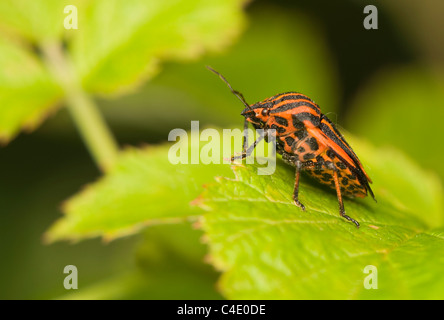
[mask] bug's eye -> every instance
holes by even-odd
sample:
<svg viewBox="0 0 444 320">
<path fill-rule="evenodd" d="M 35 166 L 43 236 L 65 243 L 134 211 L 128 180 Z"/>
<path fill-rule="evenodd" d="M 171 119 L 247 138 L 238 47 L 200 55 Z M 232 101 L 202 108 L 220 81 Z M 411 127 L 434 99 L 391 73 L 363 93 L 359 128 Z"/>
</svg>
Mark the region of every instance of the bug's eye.
<svg viewBox="0 0 444 320">
<path fill-rule="evenodd" d="M 261 114 L 264 116 L 268 116 L 270 112 L 270 109 L 268 108 L 264 108 L 263 110 L 262 108 Z"/>
</svg>

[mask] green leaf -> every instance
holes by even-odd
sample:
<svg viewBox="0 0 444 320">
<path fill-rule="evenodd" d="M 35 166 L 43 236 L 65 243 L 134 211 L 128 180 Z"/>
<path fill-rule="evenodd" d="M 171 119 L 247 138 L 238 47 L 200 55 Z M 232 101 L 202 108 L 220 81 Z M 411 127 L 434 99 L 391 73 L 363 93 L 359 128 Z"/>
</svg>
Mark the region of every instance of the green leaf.
<svg viewBox="0 0 444 320">
<path fill-rule="evenodd" d="M 107 240 L 126 235 L 136 233 L 145 226 L 161 223 L 176 223 L 201 214 L 199 209 L 189 204 L 202 190 L 202 184 L 213 181 L 213 177 L 218 175 L 231 176 L 229 165 L 219 164 L 200 165 L 196 164 L 172 164 L 168 158 L 169 145 L 156 147 L 148 147 L 141 149 L 129 148 L 121 154 L 115 166 L 101 179 L 66 202 L 63 208 L 65 216 L 54 224 L 46 234 L 45 238 L 49 242 L 65 239 L 75 241 L 91 237 L 102 236 Z M 188 157 L 194 152 L 199 153 L 199 146 L 190 146 Z M 177 143 L 186 143 L 184 139 Z"/>
<path fill-rule="evenodd" d="M 54 112 L 56 105 L 60 100 L 62 96 L 62 91 L 58 85 L 53 81 L 50 75 L 39 60 L 28 51 L 23 45 L 15 44 L 0 37 L 0 137 L 0 142 L 6 143 L 11 139 L 22 129 L 30 131 L 38 126 L 48 114 Z"/>
<path fill-rule="evenodd" d="M 359 229 L 339 216 L 337 200 L 335 192 L 323 187 L 306 176 L 302 177 L 300 188 L 300 200 L 306 207 L 305 213 L 293 204 L 292 197 L 295 170 L 279 160 L 275 174 L 266 176 L 258 176 L 255 165 L 240 165 L 233 167 L 236 179 L 220 179 L 209 187 L 195 202 L 208 211 L 200 220 L 210 248 L 210 260 L 217 269 L 223 272 L 219 285 L 225 296 L 231 299 L 338 299 L 427 298 L 442 299 L 444 279 L 441 275 L 444 258 L 442 188 L 439 180 L 434 176 L 421 170 L 410 160 L 395 150 L 377 149 L 359 140 L 348 138 L 374 182 L 373 187 L 378 203 L 369 198 L 345 200 L 344 204 L 347 213 L 362 224 Z M 378 290 L 364 288 L 365 273 L 364 268 L 370 264 L 378 269 Z"/>
<path fill-rule="evenodd" d="M 375 203 L 370 199 L 345 199 L 346 212 L 361 223 L 360 230 L 339 216 L 336 194 L 304 175 L 301 182 L 300 199 L 308 209 L 304 212 L 294 205 L 291 198 L 294 180 L 294 169 L 278 160 L 275 174 L 258 176 L 258 165 L 234 165 L 234 180 L 227 165 L 171 165 L 168 160 L 168 146 L 138 150 L 129 148 L 121 157 L 118 166 L 103 178 L 67 202 L 65 206 L 66 216 L 57 222 L 47 233 L 47 240 L 53 241 L 63 239 L 77 240 L 100 235 L 108 239 L 136 232 L 150 224 L 195 220 L 203 212 L 189 206 L 190 202 L 200 191 L 203 183 L 212 181 L 214 176 L 221 176 L 193 202 L 208 212 L 199 219 L 210 249 L 209 261 L 223 274 L 219 286 L 225 297 L 238 299 L 269 298 L 335 298 L 441 298 L 440 287 L 444 284 L 440 276 L 443 260 L 444 247 L 442 242 L 443 208 L 441 182 L 435 175 L 423 171 L 403 154 L 391 148 L 375 148 L 365 142 L 348 136 L 348 140 L 354 148 L 374 182 L 373 188 L 379 203 Z M 379 290 L 368 290 L 363 287 L 365 277 L 364 268 L 369 265 L 378 267 Z M 181 236 L 170 241 L 186 241 Z M 197 255 L 186 260 L 193 264 Z M 193 149 L 202 151 L 201 146 L 194 145 Z"/>
</svg>

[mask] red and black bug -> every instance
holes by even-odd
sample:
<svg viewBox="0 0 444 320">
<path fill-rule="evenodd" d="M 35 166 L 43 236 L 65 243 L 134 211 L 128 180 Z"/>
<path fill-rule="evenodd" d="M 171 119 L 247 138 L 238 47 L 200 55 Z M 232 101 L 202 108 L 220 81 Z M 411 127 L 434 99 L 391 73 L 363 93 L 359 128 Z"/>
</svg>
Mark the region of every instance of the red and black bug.
<svg viewBox="0 0 444 320">
<path fill-rule="evenodd" d="M 295 204 L 305 211 L 304 205 L 299 201 L 298 195 L 300 172 L 304 170 L 321 183 L 325 184 L 336 190 L 339 206 L 339 214 L 359 227 L 359 223 L 345 213 L 342 196 L 357 197 L 366 197 L 368 192 L 375 199 L 374 195 L 369 185 L 372 182 L 353 150 L 333 124 L 321 111 L 318 105 L 306 95 L 296 92 L 281 93 L 254 104 L 249 105 L 241 93 L 233 89 L 226 79 L 211 67 L 207 66 L 208 69 L 220 77 L 245 106 L 241 114 L 245 117 L 244 126 L 243 152 L 241 156 L 231 158 L 232 160 L 249 156 L 260 141 L 265 138 L 268 143 L 267 135 L 261 136 L 253 144 L 247 148 L 246 130 L 250 122 L 255 129 L 275 129 L 277 153 L 281 154 L 283 160 L 296 168 L 293 197 Z"/>
</svg>

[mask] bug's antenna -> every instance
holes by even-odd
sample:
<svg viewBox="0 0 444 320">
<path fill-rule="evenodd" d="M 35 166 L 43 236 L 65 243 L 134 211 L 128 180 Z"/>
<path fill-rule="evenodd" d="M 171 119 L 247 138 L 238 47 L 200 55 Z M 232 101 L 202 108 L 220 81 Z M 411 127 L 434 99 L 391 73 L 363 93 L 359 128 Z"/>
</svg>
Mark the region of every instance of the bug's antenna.
<svg viewBox="0 0 444 320">
<path fill-rule="evenodd" d="M 206 68 L 217 75 L 218 76 L 225 82 L 231 91 L 248 109 L 252 110 L 251 106 L 247 103 L 243 95 L 239 92 L 233 89 L 229 83 L 225 78 L 224 76 L 223 76 L 218 72 L 214 70 L 214 69 L 207 65 Z"/>
</svg>

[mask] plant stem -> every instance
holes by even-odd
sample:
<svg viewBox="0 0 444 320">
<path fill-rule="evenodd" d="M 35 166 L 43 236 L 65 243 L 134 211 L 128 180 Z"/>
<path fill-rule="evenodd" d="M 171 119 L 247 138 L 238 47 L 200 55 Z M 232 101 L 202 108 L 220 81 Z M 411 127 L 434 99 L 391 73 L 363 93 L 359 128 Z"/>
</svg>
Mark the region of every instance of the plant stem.
<svg viewBox="0 0 444 320">
<path fill-rule="evenodd" d="M 114 165 L 118 152 L 118 146 L 111 132 L 106 124 L 93 99 L 84 91 L 75 71 L 72 67 L 68 58 L 64 53 L 60 43 L 47 43 L 42 46 L 46 63 L 65 93 L 65 97 L 67 106 L 82 137 L 96 163 L 100 169 L 106 172 Z"/>
</svg>

